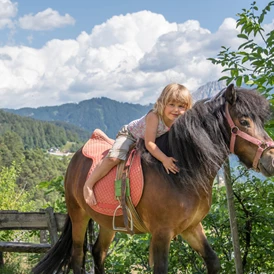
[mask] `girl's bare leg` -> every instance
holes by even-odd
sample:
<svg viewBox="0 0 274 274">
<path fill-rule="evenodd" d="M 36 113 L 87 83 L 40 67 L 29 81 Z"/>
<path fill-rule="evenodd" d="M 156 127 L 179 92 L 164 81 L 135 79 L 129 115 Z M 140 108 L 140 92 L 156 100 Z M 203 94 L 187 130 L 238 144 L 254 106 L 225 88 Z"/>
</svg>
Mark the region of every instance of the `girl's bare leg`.
<svg viewBox="0 0 274 274">
<path fill-rule="evenodd" d="M 95 168 L 91 174 L 91 175 L 85 183 L 83 192 L 84 194 L 84 198 L 87 204 L 90 206 L 97 204 L 93 190 L 93 188 L 97 181 L 98 181 L 106 175 L 107 175 L 110 170 L 120 162 L 120 159 L 116 158 L 111 158 L 107 157 L 102 160 Z"/>
</svg>

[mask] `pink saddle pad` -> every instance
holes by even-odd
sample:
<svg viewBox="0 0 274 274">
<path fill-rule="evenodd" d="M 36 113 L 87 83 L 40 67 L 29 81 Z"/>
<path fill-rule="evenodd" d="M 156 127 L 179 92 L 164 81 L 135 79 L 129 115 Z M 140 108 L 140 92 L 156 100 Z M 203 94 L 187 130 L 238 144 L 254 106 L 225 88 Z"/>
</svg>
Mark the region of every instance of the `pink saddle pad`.
<svg viewBox="0 0 274 274">
<path fill-rule="evenodd" d="M 114 167 L 105 177 L 98 181 L 94 187 L 94 192 L 97 202 L 98 203 L 90 208 L 102 214 L 106 215 L 113 216 L 115 210 L 119 204 L 115 197 L 115 189 L 114 182 L 116 177 L 116 173 L 117 167 Z M 107 136 L 100 130 L 96 129 L 93 133 L 91 137 L 84 146 L 82 150 L 83 155 L 93 160 L 93 162 L 87 177 L 88 178 L 98 163 L 106 156 L 114 141 Z M 130 193 L 133 204 L 135 206 L 138 204 L 141 198 L 143 189 L 143 176 L 142 169 L 140 161 L 140 157 L 138 153 L 134 153 L 133 158 L 131 164 L 129 175 L 130 185 Z M 120 209 L 116 211 L 116 216 L 122 215 L 122 210 Z"/>
</svg>

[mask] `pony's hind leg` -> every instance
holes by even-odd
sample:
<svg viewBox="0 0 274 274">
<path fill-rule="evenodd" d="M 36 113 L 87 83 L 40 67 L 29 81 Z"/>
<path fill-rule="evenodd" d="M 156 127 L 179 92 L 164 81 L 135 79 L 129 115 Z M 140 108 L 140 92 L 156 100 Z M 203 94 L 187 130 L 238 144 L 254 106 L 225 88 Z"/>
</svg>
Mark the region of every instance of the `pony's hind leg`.
<svg viewBox="0 0 274 274">
<path fill-rule="evenodd" d="M 115 234 L 115 231 L 100 226 L 99 233 L 99 234 L 95 243 L 92 249 L 92 253 L 94 261 L 94 266 L 95 274 L 104 274 L 104 264 L 107 254 L 107 252 L 111 243 L 114 238 Z"/>
<path fill-rule="evenodd" d="M 203 258 L 207 268 L 208 274 L 216 274 L 220 273 L 220 263 L 218 257 L 209 244 L 206 237 L 201 223 L 199 223 L 196 227 L 189 229 L 185 231 L 181 234 L 183 238 L 187 241 L 192 248 L 199 253 L 199 255 Z"/>
<path fill-rule="evenodd" d="M 70 214 L 71 219 L 72 223 L 72 237 L 73 243 L 72 248 L 71 265 L 74 274 L 81 274 L 85 273 L 84 258 L 84 244 L 87 227 L 90 218 L 82 209 L 78 208 L 77 211 L 75 209 L 72 215 L 70 210 L 69 214 Z"/>
</svg>

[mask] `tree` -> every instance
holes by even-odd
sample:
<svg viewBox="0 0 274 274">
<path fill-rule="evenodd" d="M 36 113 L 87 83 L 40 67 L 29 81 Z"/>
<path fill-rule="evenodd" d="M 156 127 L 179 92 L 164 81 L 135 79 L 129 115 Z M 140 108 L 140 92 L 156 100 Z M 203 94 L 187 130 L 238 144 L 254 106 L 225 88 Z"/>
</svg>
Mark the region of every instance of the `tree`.
<svg viewBox="0 0 274 274">
<path fill-rule="evenodd" d="M 20 175 L 21 169 L 21 164 L 17 164 L 14 161 L 10 167 L 3 167 L 0 173 L 0 210 L 10 210 L 10 209 L 14 210 L 27 211 L 33 209 L 33 203 L 31 200 L 30 193 L 25 191 L 25 185 L 19 187 L 16 182 Z"/>
<path fill-rule="evenodd" d="M 21 164 L 13 162 L 9 167 L 3 167 L 0 173 L 0 210 L 16 210 L 24 212 L 30 211 L 33 209 L 34 203 L 31 192 L 27 192 L 24 185 L 20 187 L 16 182 L 20 175 L 21 169 Z M 22 257 L 15 253 L 1 253 L 0 258 L 2 255 L 2 265 L 0 264 L 0 273 L 31 273 L 29 272 L 25 272 L 26 264 L 26 260 L 22 261 Z M 32 232 L 28 231 L 12 230 L 5 230 L 0 232 L 0 240 L 9 242 L 14 241 L 28 242 L 28 239 L 32 236 Z M 3 265 L 3 261 L 5 261 L 5 268 Z"/>
<path fill-rule="evenodd" d="M 271 9 L 274 4 L 274 1 L 270 1 L 267 5 L 257 16 L 256 12 L 260 12 L 254 1 L 249 10 L 243 8 L 242 13 L 237 14 L 238 18 L 236 27 L 240 29 L 240 34 L 237 35 L 239 39 L 243 39 L 243 44 L 240 45 L 236 51 L 232 50 L 228 47 L 222 46 L 222 49 L 216 58 L 208 58 L 214 64 L 219 64 L 225 69 L 222 71 L 230 74 L 222 77 L 218 80 L 226 80 L 227 85 L 235 80 L 237 86 L 241 86 L 243 82 L 247 85 L 254 86 L 266 95 L 271 97 L 273 102 L 273 95 L 269 94 L 274 84 L 274 29 L 267 33 L 264 30 L 262 26 L 265 16 Z"/>
<path fill-rule="evenodd" d="M 22 140 L 19 135 L 14 132 L 8 131 L 1 136 L 0 137 L 0 144 L 1 142 L 0 151 L 0 171 L 3 165 L 4 166 L 10 166 L 14 160 L 15 158 L 18 162 L 22 161 L 23 157 L 23 153 L 24 149 L 23 145 Z"/>
<path fill-rule="evenodd" d="M 266 33 L 262 26 L 265 17 L 274 5 L 274 1 L 270 1 L 264 9 L 262 9 L 260 13 L 255 1 L 252 3 L 250 9 L 243 9 L 241 13 L 237 14 L 238 18 L 236 27 L 240 29 L 240 34 L 236 35 L 244 42 L 238 47 L 238 50 L 233 50 L 229 47 L 223 46 L 216 58 L 208 58 L 213 64 L 220 65 L 225 68 L 221 71 L 227 74 L 227 75 L 221 77 L 218 81 L 225 80 L 227 85 L 235 80 L 237 86 L 241 86 L 243 83 L 249 86 L 254 87 L 269 99 L 271 106 L 274 106 L 274 95 L 273 91 L 274 79 L 274 29 Z M 266 129 L 272 138 L 274 137 L 274 119 L 271 119 L 266 126 Z"/>
</svg>

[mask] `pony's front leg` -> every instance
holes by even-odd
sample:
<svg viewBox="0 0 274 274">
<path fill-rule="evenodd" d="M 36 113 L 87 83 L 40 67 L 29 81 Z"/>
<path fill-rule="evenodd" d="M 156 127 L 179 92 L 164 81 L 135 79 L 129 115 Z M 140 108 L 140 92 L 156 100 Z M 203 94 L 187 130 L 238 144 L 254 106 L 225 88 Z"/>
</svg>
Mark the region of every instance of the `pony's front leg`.
<svg viewBox="0 0 274 274">
<path fill-rule="evenodd" d="M 208 274 L 216 274 L 220 273 L 220 263 L 218 257 L 209 244 L 204 232 L 201 222 L 195 227 L 193 227 L 185 231 L 181 234 L 183 238 L 187 241 L 192 248 L 199 253 L 199 254 L 204 260 L 207 268 Z"/>
<path fill-rule="evenodd" d="M 104 268 L 104 264 L 107 254 L 107 252 L 116 232 L 112 230 L 100 226 L 99 234 L 97 239 L 92 249 L 92 253 L 94 261 L 94 266 L 95 274 L 103 274 L 105 273 Z"/>
<path fill-rule="evenodd" d="M 163 229 L 159 230 L 161 231 L 153 231 L 152 236 L 150 244 L 150 264 L 154 264 L 153 271 L 154 274 L 167 274 L 168 272 L 168 258 L 170 246 L 170 242 L 172 238 L 171 232 Z"/>
</svg>

